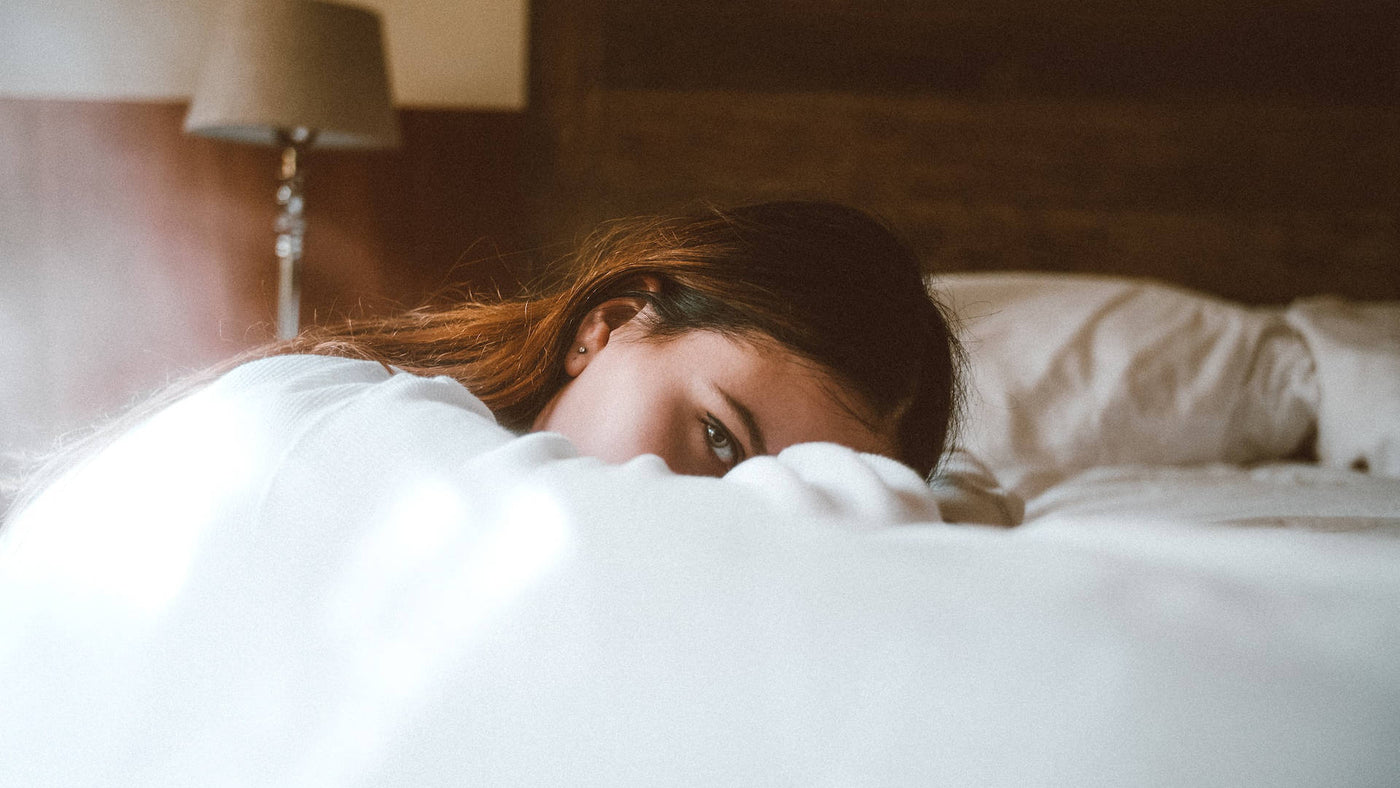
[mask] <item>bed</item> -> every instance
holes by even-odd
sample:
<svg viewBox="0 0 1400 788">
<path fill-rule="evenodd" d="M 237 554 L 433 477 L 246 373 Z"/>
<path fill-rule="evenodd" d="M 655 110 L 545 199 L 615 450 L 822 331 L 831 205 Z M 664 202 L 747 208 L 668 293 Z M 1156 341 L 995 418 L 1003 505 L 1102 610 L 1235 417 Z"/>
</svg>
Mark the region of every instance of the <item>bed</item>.
<svg viewBox="0 0 1400 788">
<path fill-rule="evenodd" d="M 1324 517 L 1395 517 L 1393 480 L 1400 475 L 1400 315 L 1394 303 L 1370 303 L 1325 297 L 1301 298 L 1286 307 L 1248 307 L 1151 280 L 1104 276 L 1012 273 L 953 275 L 930 281 L 960 316 L 972 370 L 962 444 L 1016 494 L 1028 501 L 1032 521 L 1059 514 L 1158 513 L 1209 522 L 1275 519 L 1281 526 Z"/>
<path fill-rule="evenodd" d="M 298 474 L 282 473 L 255 511 L 199 509 L 241 467 L 225 449 L 256 431 L 256 420 L 171 415 L 159 454 L 116 453 L 110 464 L 141 471 L 77 500 L 60 495 L 0 535 L 0 785 L 598 785 L 1394 785 L 1400 763 L 1400 304 L 1306 298 L 1286 307 L 1247 307 L 1145 279 L 1010 273 L 933 277 L 929 286 L 956 307 L 971 364 L 965 426 L 941 476 L 930 486 L 896 463 L 816 444 L 744 463 L 723 479 L 676 477 L 652 457 L 613 467 L 576 456 L 557 435 L 512 436 L 496 427 L 448 381 L 408 381 L 436 393 L 371 416 L 347 406 L 315 429 L 355 431 L 358 450 L 327 456 L 315 437 L 265 452 L 308 452 Z M 394 379 L 364 383 L 367 397 L 384 396 Z M 217 457 L 224 474 L 188 476 Z"/>
</svg>

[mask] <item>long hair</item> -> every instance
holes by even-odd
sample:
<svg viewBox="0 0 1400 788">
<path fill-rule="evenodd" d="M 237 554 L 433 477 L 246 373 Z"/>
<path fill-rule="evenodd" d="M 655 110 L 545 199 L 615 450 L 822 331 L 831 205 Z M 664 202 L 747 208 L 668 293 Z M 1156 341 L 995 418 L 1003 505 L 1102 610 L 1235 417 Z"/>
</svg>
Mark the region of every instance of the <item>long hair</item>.
<svg viewBox="0 0 1400 788">
<path fill-rule="evenodd" d="M 569 265 L 525 295 L 510 299 L 468 302 L 449 309 L 422 309 L 387 318 L 349 321 L 339 326 L 311 329 L 273 351 L 343 355 L 376 360 L 414 373 L 449 375 L 469 387 L 509 429 L 525 430 L 564 381 L 563 362 L 584 315 L 600 303 L 623 294 L 644 299 L 651 305 L 649 334 L 660 338 L 700 329 L 777 344 L 820 368 L 857 395 L 874 422 L 893 430 L 901 460 L 928 476 L 947 445 L 958 407 L 961 351 L 947 315 L 925 290 L 918 258 L 885 227 L 862 211 L 829 202 L 771 202 L 730 209 L 711 208 L 681 216 L 631 218 L 604 224 L 581 244 Z M 656 293 L 637 287 L 648 276 L 661 285 Z"/>
<path fill-rule="evenodd" d="M 586 239 L 565 265 L 518 297 L 468 301 L 449 308 L 421 308 L 390 317 L 353 319 L 307 330 L 294 339 L 257 348 L 181 382 L 58 454 L 31 476 L 9 514 L 14 515 L 77 458 L 92 453 L 143 418 L 239 363 L 276 354 L 307 353 L 369 359 L 416 374 L 449 376 L 466 385 L 508 429 L 525 430 L 566 380 L 563 361 L 587 312 L 608 299 L 628 294 L 648 302 L 648 335 L 662 339 L 693 330 L 707 330 L 784 348 L 818 367 L 861 401 L 851 411 L 878 432 L 893 435 L 900 459 L 927 477 L 937 467 L 959 410 L 961 350 L 944 309 L 926 292 L 916 256 L 883 225 L 857 209 L 824 202 L 774 202 L 674 216 L 636 218 L 606 223 Z M 648 276 L 660 285 L 656 292 L 638 286 Z"/>
</svg>

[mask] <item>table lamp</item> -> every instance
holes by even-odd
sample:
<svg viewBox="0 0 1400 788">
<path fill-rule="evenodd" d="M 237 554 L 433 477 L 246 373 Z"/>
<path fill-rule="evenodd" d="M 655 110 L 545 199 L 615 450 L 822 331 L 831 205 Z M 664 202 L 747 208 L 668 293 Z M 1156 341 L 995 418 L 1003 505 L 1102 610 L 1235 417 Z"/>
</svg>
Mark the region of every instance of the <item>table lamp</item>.
<svg viewBox="0 0 1400 788">
<path fill-rule="evenodd" d="M 384 148 L 397 146 L 400 133 L 391 101 L 379 18 L 374 11 L 316 0 L 244 0 L 230 10 L 223 25 L 213 33 L 203 71 L 184 123 L 185 132 L 234 142 L 282 147 L 280 178 L 276 198 L 281 210 L 276 222 L 276 253 L 279 263 L 277 338 L 292 339 L 299 332 L 300 268 L 305 228 L 301 157 L 308 148 Z"/>
</svg>

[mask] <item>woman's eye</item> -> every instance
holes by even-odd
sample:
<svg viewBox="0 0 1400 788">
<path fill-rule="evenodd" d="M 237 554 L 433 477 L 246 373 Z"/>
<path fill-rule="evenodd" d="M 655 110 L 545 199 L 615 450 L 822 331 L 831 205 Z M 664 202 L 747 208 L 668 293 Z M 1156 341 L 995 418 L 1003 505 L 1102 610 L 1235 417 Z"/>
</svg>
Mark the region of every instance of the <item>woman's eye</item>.
<svg viewBox="0 0 1400 788">
<path fill-rule="evenodd" d="M 708 446 L 718 459 L 728 467 L 735 465 L 741 459 L 742 449 L 729 431 L 716 419 L 708 413 L 702 423 L 705 434 L 705 439 Z"/>
</svg>

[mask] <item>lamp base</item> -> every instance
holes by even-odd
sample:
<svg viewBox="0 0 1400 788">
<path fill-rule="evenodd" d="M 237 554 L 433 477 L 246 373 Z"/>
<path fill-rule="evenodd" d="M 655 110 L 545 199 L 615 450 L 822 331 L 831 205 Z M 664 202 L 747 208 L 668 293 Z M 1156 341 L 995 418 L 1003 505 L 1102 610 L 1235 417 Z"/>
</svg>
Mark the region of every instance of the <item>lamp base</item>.
<svg viewBox="0 0 1400 788">
<path fill-rule="evenodd" d="M 315 132 L 302 126 L 289 130 L 277 130 L 278 143 L 283 147 L 280 169 L 280 177 L 276 198 L 281 210 L 275 223 L 277 235 L 275 250 L 279 262 L 277 332 L 277 340 L 289 340 L 295 338 L 300 330 L 299 306 L 300 302 L 300 271 L 306 225 L 304 215 L 303 176 L 299 166 L 300 159 L 305 150 L 314 142 Z"/>
</svg>

